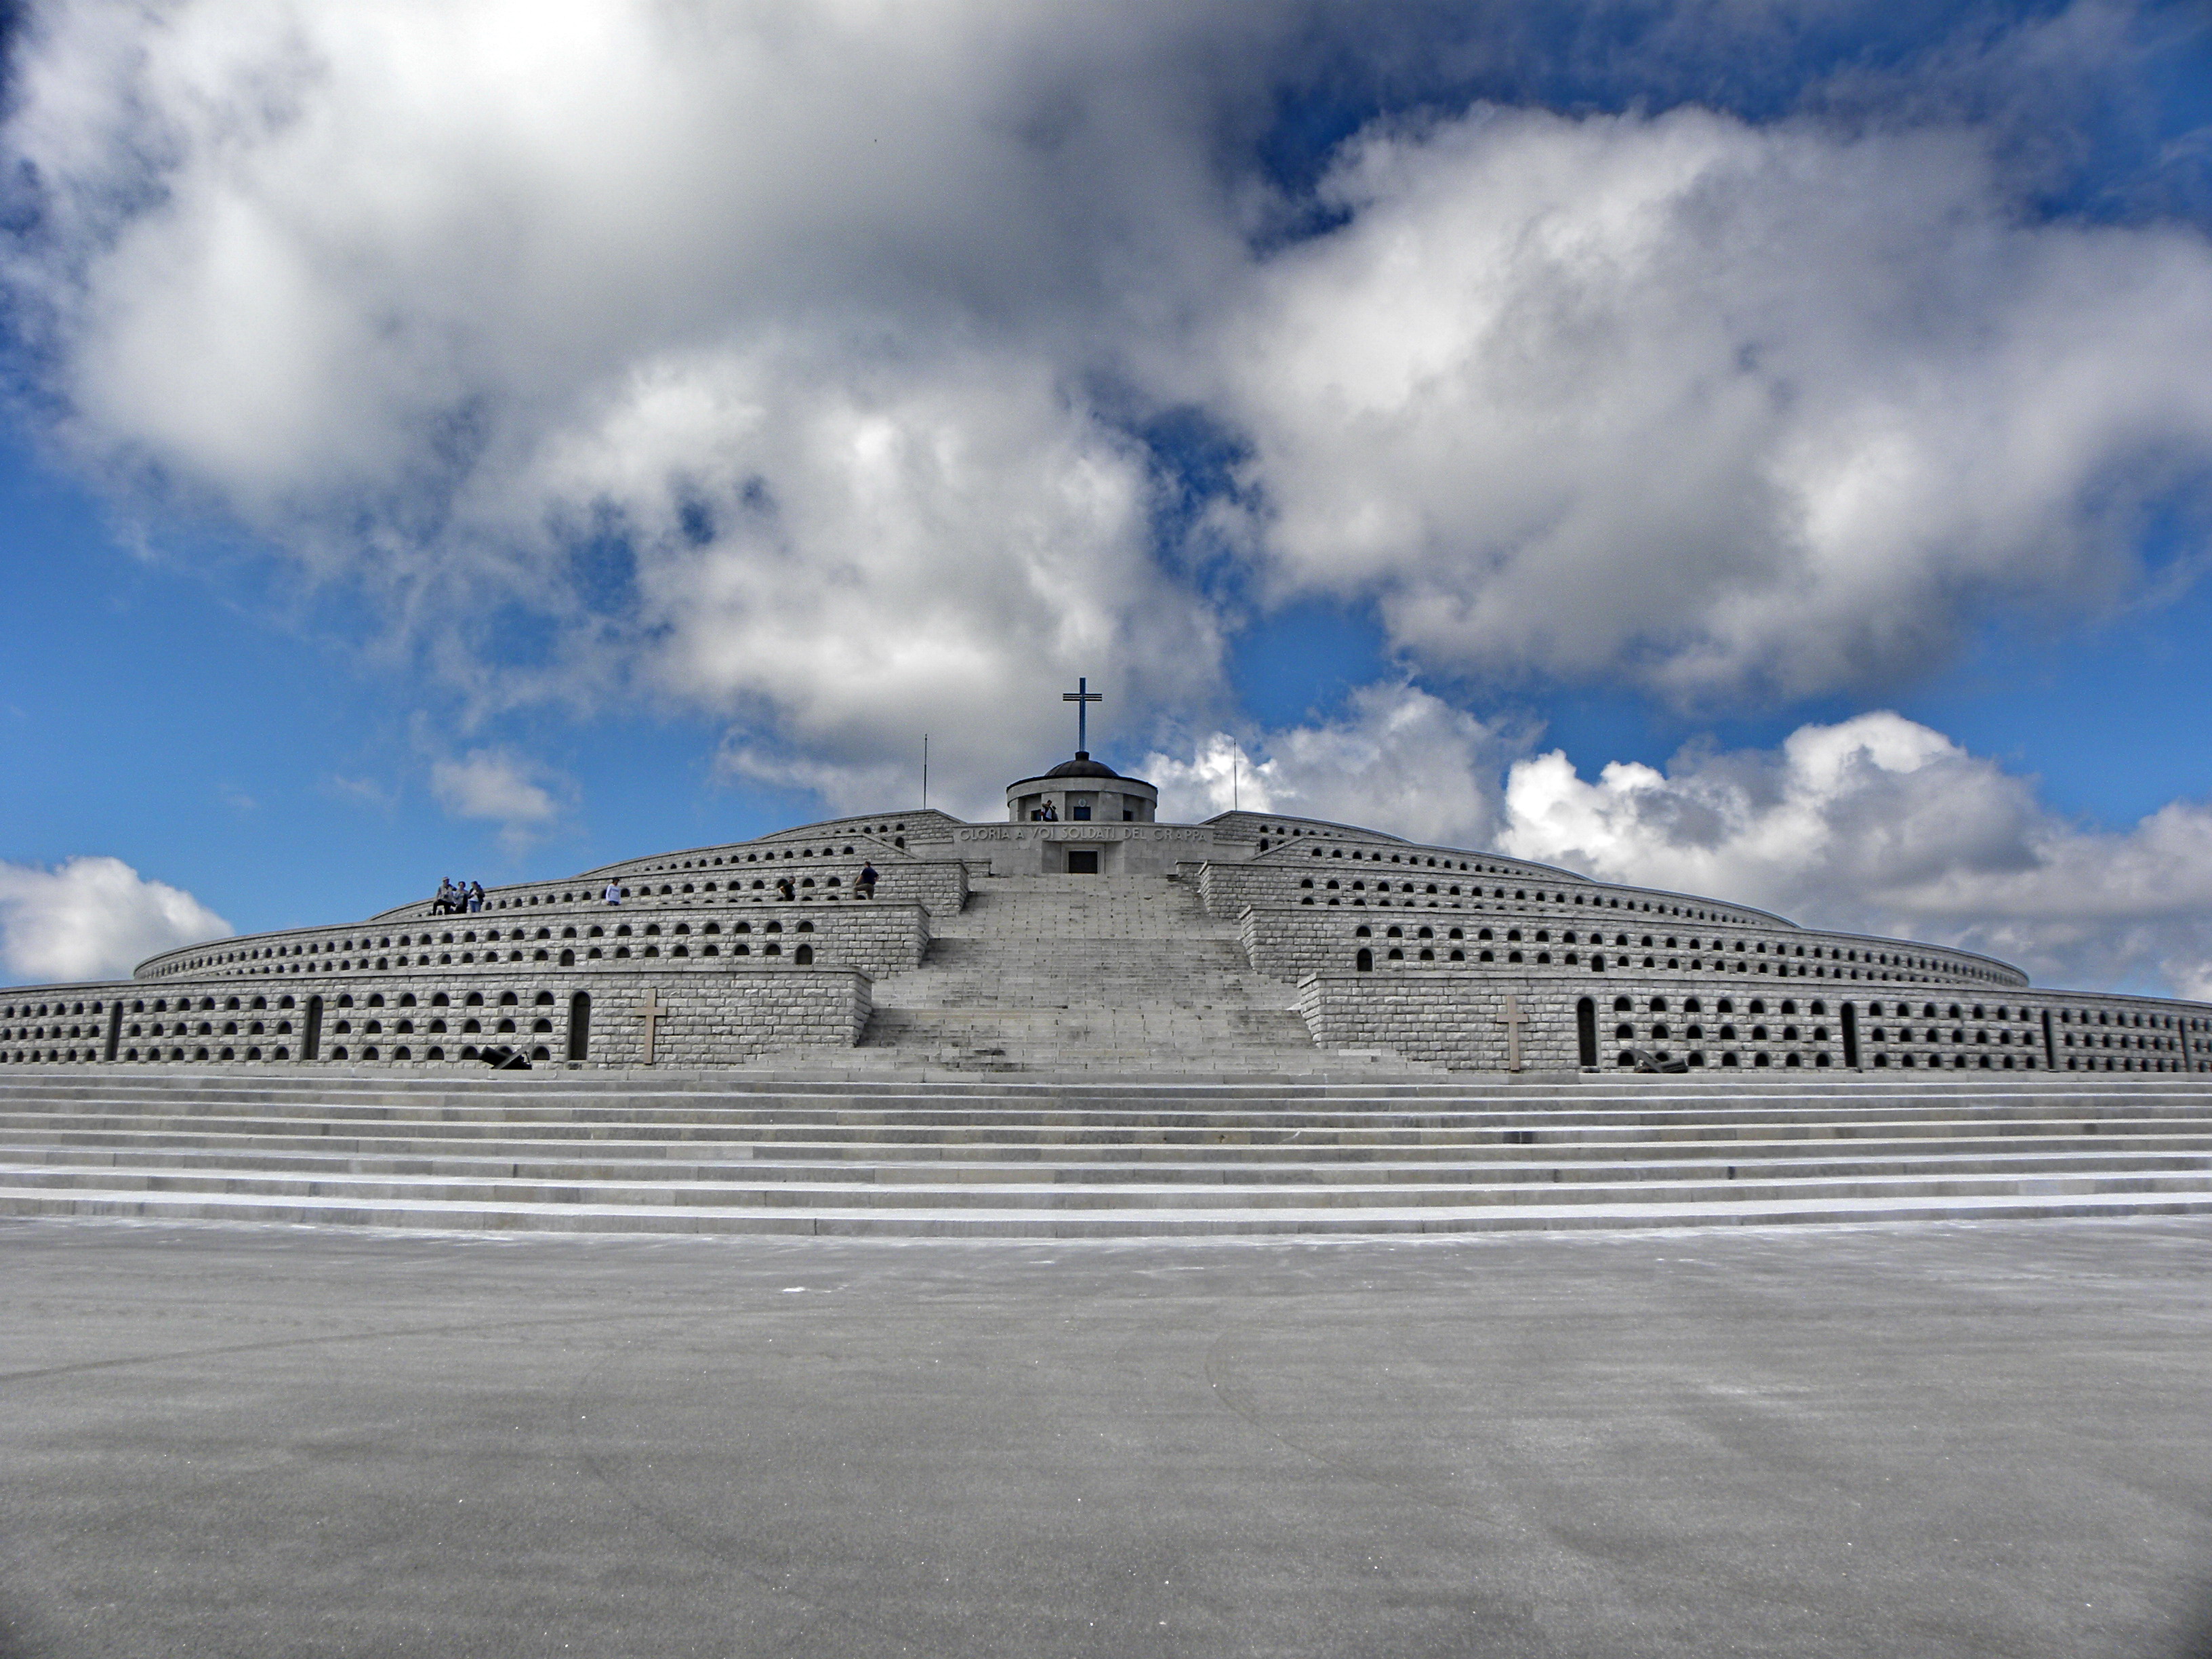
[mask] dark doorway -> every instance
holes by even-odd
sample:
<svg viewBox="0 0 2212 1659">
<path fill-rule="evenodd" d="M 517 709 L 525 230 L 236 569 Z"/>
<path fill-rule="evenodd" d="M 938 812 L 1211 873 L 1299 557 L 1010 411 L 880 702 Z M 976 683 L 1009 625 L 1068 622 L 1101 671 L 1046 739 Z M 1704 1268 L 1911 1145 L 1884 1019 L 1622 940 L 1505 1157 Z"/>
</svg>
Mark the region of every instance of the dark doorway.
<svg viewBox="0 0 2212 1659">
<path fill-rule="evenodd" d="M 124 1010 L 119 999 L 113 1005 L 106 1041 L 104 1058 L 110 1062 L 117 1058 L 121 1031 L 121 1024 Z"/>
<path fill-rule="evenodd" d="M 587 1060 L 590 1029 L 591 1000 L 588 993 L 578 992 L 570 1000 L 568 1030 L 567 1059 L 572 1062 Z"/>
<path fill-rule="evenodd" d="M 307 1001 L 299 1057 L 303 1062 L 319 1060 L 324 1000 L 318 994 L 310 996 Z"/>
<path fill-rule="evenodd" d="M 1371 949 L 1362 947 L 1357 952 L 1355 957 L 1355 969 L 1359 972 L 1368 972 L 1372 970 L 1373 962 Z"/>
<path fill-rule="evenodd" d="M 1855 1004 L 1846 1002 L 1842 1008 L 1842 1028 L 1844 1065 L 1856 1070 L 1861 1066 L 1858 1031 Z"/>
<path fill-rule="evenodd" d="M 1099 853 L 1096 850 L 1070 850 L 1066 854 L 1068 873 L 1099 874 Z"/>
<path fill-rule="evenodd" d="M 2057 1070 L 2058 1066 L 2051 1016 L 2049 1009 L 2045 1009 L 2041 1014 L 2041 1025 L 2048 1066 L 2051 1070 Z"/>
<path fill-rule="evenodd" d="M 1598 1044 L 1595 1007 L 1592 998 L 1583 997 L 1577 1001 L 1577 1016 L 1579 1064 L 1586 1069 L 1598 1065 Z"/>
</svg>

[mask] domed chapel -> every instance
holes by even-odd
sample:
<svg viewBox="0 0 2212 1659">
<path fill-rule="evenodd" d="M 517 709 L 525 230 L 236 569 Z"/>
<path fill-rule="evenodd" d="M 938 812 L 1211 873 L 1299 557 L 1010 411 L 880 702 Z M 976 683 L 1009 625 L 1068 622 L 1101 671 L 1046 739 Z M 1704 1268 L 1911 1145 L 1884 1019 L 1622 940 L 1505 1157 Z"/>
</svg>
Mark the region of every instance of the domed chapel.
<svg viewBox="0 0 2212 1659">
<path fill-rule="evenodd" d="M 1079 749 L 1073 759 L 1007 785 L 1004 823 L 969 823 L 930 809 L 862 814 L 489 890 L 479 912 L 448 915 L 415 901 L 361 921 L 214 940 L 150 957 L 126 981 L 0 990 L 0 1064 L 474 1068 L 494 1058 L 538 1066 L 720 1068 L 833 1059 L 840 1067 L 1280 1075 L 1352 1063 L 1504 1073 L 1663 1071 L 1770 1079 L 1822 1071 L 2167 1073 L 2212 1070 L 2212 1006 L 2035 986 L 2011 964 L 1937 945 L 1818 931 L 1728 900 L 1603 883 L 1565 870 L 1343 823 L 1243 810 L 1186 825 L 1158 822 L 1155 787 L 1119 774 Z"/>
</svg>

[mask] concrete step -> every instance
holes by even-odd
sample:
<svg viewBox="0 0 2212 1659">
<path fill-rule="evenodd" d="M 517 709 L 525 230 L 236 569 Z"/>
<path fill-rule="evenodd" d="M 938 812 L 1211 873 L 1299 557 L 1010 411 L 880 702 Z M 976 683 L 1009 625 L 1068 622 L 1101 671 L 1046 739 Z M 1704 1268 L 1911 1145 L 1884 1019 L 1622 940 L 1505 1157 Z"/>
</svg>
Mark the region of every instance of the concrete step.
<svg viewBox="0 0 2212 1659">
<path fill-rule="evenodd" d="M 481 1119 L 512 1121 L 622 1121 L 674 1111 L 731 1123 L 767 1115 L 848 1122 L 1011 1121 L 1111 1125 L 1186 1121 L 1257 1129 L 1470 1127 L 1522 1129 L 1541 1138 L 1599 1127 L 1621 1133 L 1676 1124 L 1746 1126 L 1764 1133 L 1780 1125 L 1802 1125 L 1803 1133 L 1836 1133 L 1826 1126 L 1947 1121 L 1963 1115 L 1990 1122 L 2028 1120 L 2114 1125 L 2150 1120 L 2204 1121 L 2212 1102 L 2179 1096 L 2027 1092 L 1960 1097 L 1762 1096 L 1747 1099 L 1494 1095 L 1431 1089 L 1393 1078 L 1364 1087 L 1185 1081 L 1156 1085 L 1141 1079 L 1092 1085 L 1066 1081 L 1045 1089 L 966 1079 L 956 1084 L 849 1081 L 818 1087 L 795 1081 L 713 1091 L 665 1090 L 642 1080 L 630 1090 L 568 1089 L 551 1078 L 543 1085 L 410 1090 L 321 1088 L 117 1089 L 0 1094 L 0 1121 L 111 1112 L 201 1115 L 227 1111 L 346 1118 Z"/>
<path fill-rule="evenodd" d="M 1650 1156 L 1700 1147 L 1784 1148 L 1800 1155 L 1924 1148 L 1932 1142 L 2008 1147 L 2062 1141 L 2131 1150 L 2212 1146 L 2212 1123 L 2201 1115 L 2090 1118 L 1990 1113 L 1968 1121 L 1929 1115 L 1796 1121 L 1770 1120 L 1563 1122 L 1522 1127 L 1522 1115 L 1250 1113 L 1169 1110 L 1003 1113 L 959 1109 L 835 1109 L 818 1105 L 642 1110 L 617 1106 L 421 1109 L 392 1107 L 337 1110 L 306 1103 L 287 1109 L 249 1109 L 227 1105 L 199 1111 L 100 1109 L 0 1112 L 0 1144 L 131 1144 L 149 1139 L 186 1145 L 277 1136 L 312 1145 L 400 1140 L 460 1144 L 473 1139 L 603 1141 L 710 1139 L 830 1146 L 1110 1148 L 1130 1153 L 1146 1147 L 1203 1148 L 1257 1157 L 1292 1151 L 1339 1157 L 1442 1157 L 1472 1151 L 1534 1158 Z"/>
<path fill-rule="evenodd" d="M 1942 1167 L 1886 1173 L 1766 1173 L 1671 1170 L 1663 1183 L 1636 1170 L 1589 1171 L 1583 1179 L 1504 1179 L 1469 1169 L 1448 1180 L 1322 1179 L 1257 1183 L 1225 1170 L 1203 1182 L 1160 1180 L 1155 1172 L 1095 1172 L 1090 1180 L 1039 1179 L 1036 1170 L 996 1181 L 933 1179 L 911 1170 L 870 1169 L 861 1179 L 842 1169 L 835 1179 L 812 1179 L 738 1160 L 685 1174 L 662 1168 L 628 1178 L 567 1174 L 534 1179 L 506 1170 L 466 1175 L 446 1168 L 419 1173 L 66 1164 L 0 1164 L 0 1184 L 19 1190 L 294 1197 L 302 1200 L 574 1203 L 641 1207 L 833 1205 L 861 1209 L 1036 1207 L 1152 1211 L 1224 1206 L 1355 1208 L 1547 1203 L 1790 1200 L 2140 1194 L 2212 1197 L 2212 1170 L 1963 1170 Z"/>
<path fill-rule="evenodd" d="M 704 1171 L 740 1171 L 747 1181 L 1033 1182 L 1474 1186 L 1486 1182 L 1586 1182 L 1802 1178 L 2130 1174 L 2212 1175 L 2212 1145 L 2111 1148 L 1996 1148 L 1973 1144 L 1805 1154 L 1775 1147 L 1632 1150 L 1604 1158 L 1483 1156 L 1456 1148 L 1423 1158 L 1389 1155 L 1318 1158 L 1307 1147 L 1084 1149 L 1088 1153 L 987 1145 L 954 1149 L 791 1146 L 707 1140 L 476 1142 L 472 1145 L 374 1138 L 335 1144 L 273 1136 L 127 1142 L 0 1142 L 0 1166 L 167 1173 L 293 1173 L 320 1176 L 380 1175 L 573 1181 L 702 1179 Z"/>
<path fill-rule="evenodd" d="M 859 1046 L 860 1057 L 891 1050 L 894 1064 L 925 1063 L 945 1071 L 992 1073 L 1182 1074 L 1311 1066 L 1317 1054 L 1286 985 L 1249 973 L 1233 927 L 1207 915 L 1189 886 L 1158 877 L 1059 878 L 975 878 L 964 912 L 940 921 L 920 967 L 880 979 L 873 988 L 874 1013 Z"/>
<path fill-rule="evenodd" d="M 1762 1103 L 1927 1102 L 1966 1109 L 1978 1103 L 2035 1100 L 2090 1103 L 2212 1102 L 2212 1080 L 2184 1077 L 2011 1074 L 2000 1082 L 1971 1075 L 1915 1079 L 1856 1073 L 1749 1083 L 1671 1075 L 1447 1073 L 1431 1079 L 1374 1080 L 1357 1071 L 1341 1079 L 1261 1073 L 1193 1082 L 1187 1090 L 1171 1079 L 1135 1079 L 1125 1086 L 1078 1077 L 963 1080 L 961 1092 L 979 1099 L 1036 1100 L 1070 1095 L 1153 1099 L 1188 1093 L 1194 1099 L 1431 1099 L 1468 1103 L 1571 1103 L 1591 1106 L 1683 1103 L 1714 1107 Z M 744 1071 L 612 1070 L 542 1067 L 526 1074 L 446 1067 L 420 1069 L 206 1063 L 189 1069 L 137 1065 L 13 1066 L 0 1073 L 0 1100 L 131 1092 L 171 1098 L 281 1093 L 360 1098 L 482 1097 L 611 1095 L 629 1098 L 817 1095 L 855 1099 L 915 1091 L 941 1097 L 945 1085 L 896 1073 L 851 1080 L 819 1058 L 805 1066 Z"/>
<path fill-rule="evenodd" d="M 2212 1212 L 2212 1088 L 2039 1080 L 2034 1085 L 1776 1085 L 1753 1093 L 1669 1079 L 1498 1081 L 1059 1079 L 1050 1083 L 572 1073 L 412 1079 L 237 1067 L 173 1076 L 118 1067 L 15 1073 L 0 1080 L 0 1213 L 280 1220 L 397 1226 L 965 1234 L 975 1237 L 1486 1230 L 1490 1228 L 1985 1216 Z"/>
<path fill-rule="evenodd" d="M 1730 1225 L 1774 1225 L 2212 1214 L 2212 1194 L 2066 1193 L 1939 1196 L 1902 1193 L 1844 1202 L 1818 1197 L 1635 1200 L 1617 1203 L 1257 1208 L 1230 1204 L 1210 1209 L 1106 1212 L 1030 1207 L 981 1212 L 916 1205 L 902 1208 L 621 1205 L 559 1201 L 495 1202 L 353 1197 L 304 1200 L 292 1195 L 77 1192 L 0 1184 L 0 1214 L 482 1231 L 704 1232 L 860 1237 L 1314 1237 Z"/>
</svg>

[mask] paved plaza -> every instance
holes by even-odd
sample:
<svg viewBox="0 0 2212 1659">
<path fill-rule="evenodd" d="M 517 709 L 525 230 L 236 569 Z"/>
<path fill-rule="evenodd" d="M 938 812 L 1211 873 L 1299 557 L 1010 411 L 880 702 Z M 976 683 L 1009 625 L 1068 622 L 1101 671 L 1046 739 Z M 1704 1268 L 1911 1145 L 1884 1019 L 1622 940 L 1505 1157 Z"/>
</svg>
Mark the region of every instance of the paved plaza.
<svg viewBox="0 0 2212 1659">
<path fill-rule="evenodd" d="M 2212 1223 L 2139 1220 L 1352 1242 L 1024 1243 L 385 1236 L 329 1231 L 21 1221 L 0 1224 L 0 1656 L 587 1655 L 2199 1655 L 2212 1568 Z"/>
</svg>

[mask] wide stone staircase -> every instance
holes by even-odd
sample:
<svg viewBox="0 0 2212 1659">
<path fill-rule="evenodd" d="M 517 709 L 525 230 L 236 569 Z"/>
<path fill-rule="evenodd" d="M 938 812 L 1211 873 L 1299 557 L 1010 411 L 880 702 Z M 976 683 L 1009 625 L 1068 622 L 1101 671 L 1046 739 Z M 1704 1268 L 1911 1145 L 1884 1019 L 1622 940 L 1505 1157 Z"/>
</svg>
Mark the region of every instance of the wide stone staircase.
<svg viewBox="0 0 2212 1659">
<path fill-rule="evenodd" d="M 1664 1077 L 1517 1081 L 1379 1076 L 1352 1079 L 849 1077 L 546 1072 L 461 1078 L 244 1066 L 195 1071 L 21 1066 L 0 1078 L 0 1215 L 276 1222 L 435 1229 L 1023 1237 L 1452 1233 L 1525 1229 L 2212 1213 L 2212 1088 L 2186 1080 L 1727 1084 Z"/>
<path fill-rule="evenodd" d="M 1312 1072 L 1324 1062 L 1293 1006 L 1294 988 L 1249 971 L 1234 926 L 1207 916 L 1191 886 L 1163 876 L 971 877 L 969 902 L 958 915 L 937 918 L 923 965 L 875 982 L 875 1012 L 855 1054 L 860 1065 L 929 1066 L 963 1071 L 1081 1073 L 1189 1076 Z M 1413 1074 L 1443 1074 L 1381 1055 L 1362 1057 L 1361 1065 Z"/>
</svg>

